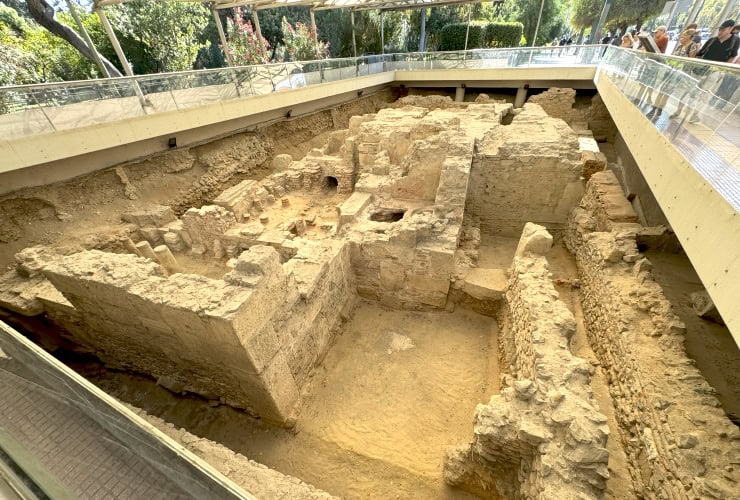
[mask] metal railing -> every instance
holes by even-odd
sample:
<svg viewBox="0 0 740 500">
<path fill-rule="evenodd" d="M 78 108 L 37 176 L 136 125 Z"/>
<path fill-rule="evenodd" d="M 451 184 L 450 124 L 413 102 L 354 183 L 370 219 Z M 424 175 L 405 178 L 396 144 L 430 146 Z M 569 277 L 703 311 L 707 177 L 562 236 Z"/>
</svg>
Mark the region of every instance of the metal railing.
<svg viewBox="0 0 740 500">
<path fill-rule="evenodd" d="M 397 70 L 436 69 L 479 69 L 505 67 L 596 65 L 603 48 L 596 46 L 575 47 L 483 49 L 465 51 L 389 54 L 313 61 L 280 63 L 116 78 L 5 87 L 0 88 L 0 136 L 9 139 L 58 130 L 63 130 L 203 105 L 211 103 L 287 90 Z"/>
<path fill-rule="evenodd" d="M 401 53 L 314 61 L 280 63 L 129 77 L 6 87 L 0 88 L 0 138 L 10 139 L 59 130 L 64 130 L 192 107 L 398 70 L 429 70 L 592 66 L 597 68 L 597 78 L 608 78 L 652 120 L 699 171 L 712 182 L 740 210 L 740 188 L 737 146 L 740 141 L 740 119 L 737 105 L 740 74 L 736 66 L 685 58 L 651 54 L 610 46 L 587 46 L 487 49 L 447 52 Z"/>
<path fill-rule="evenodd" d="M 681 57 L 664 56 L 618 48 L 609 48 L 600 63 L 596 79 L 607 78 L 658 128 L 692 165 L 736 210 L 740 211 L 740 109 L 740 71 L 737 66 Z"/>
</svg>

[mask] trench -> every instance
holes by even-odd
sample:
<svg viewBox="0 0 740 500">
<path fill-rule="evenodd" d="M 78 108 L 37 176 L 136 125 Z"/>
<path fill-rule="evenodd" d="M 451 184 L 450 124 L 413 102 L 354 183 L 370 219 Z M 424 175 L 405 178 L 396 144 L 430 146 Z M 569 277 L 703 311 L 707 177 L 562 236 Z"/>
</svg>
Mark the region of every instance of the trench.
<svg viewBox="0 0 740 500">
<path fill-rule="evenodd" d="M 174 394 L 144 374 L 112 369 L 90 355 L 82 355 L 43 324 L 15 321 L 68 365 L 116 398 L 200 437 L 207 438 L 264 465 L 345 498 L 476 498 L 471 494 L 443 483 L 443 457 L 448 446 L 470 442 L 476 404 L 486 403 L 500 391 L 500 375 L 507 370 L 499 366 L 499 328 L 495 319 L 448 302 L 436 310 L 415 311 L 389 307 L 365 294 L 350 316 L 344 319 L 329 349 L 314 367 L 309 381 L 301 390 L 300 416 L 291 429 L 277 427 L 218 401 L 189 394 Z M 14 240 L 0 247 L 2 264 L 8 264 L 16 250 L 33 243 L 60 242 L 73 248 L 97 248 L 120 253 L 114 240 L 92 235 L 122 230 L 117 215 L 132 202 L 120 199 L 121 186 L 102 173 L 94 177 L 101 185 L 86 205 L 79 202 L 79 185 L 95 183 L 88 179 L 66 193 L 51 195 L 53 188 L 39 188 L 39 203 L 24 203 L 12 220 Z M 737 372 L 733 370 L 740 362 L 727 329 L 693 317 L 686 296 L 701 285 L 685 256 L 648 250 L 656 278 L 688 327 L 687 349 L 699 369 L 717 391 L 717 397 L 730 417 L 740 415 Z M 317 179 L 318 196 L 298 191 L 283 195 L 257 218 L 246 216 L 244 221 L 259 224 L 266 230 L 276 230 L 297 219 L 311 222 L 303 226 L 289 226 L 289 233 L 319 242 L 334 237 L 339 223 L 338 207 L 349 199 L 339 176 L 327 175 Z M 571 351 L 590 362 L 595 372 L 591 381 L 594 396 L 613 430 L 618 428 L 608 382 L 586 337 L 575 259 L 566 248 L 555 230 L 555 246 L 546 254 L 555 289 L 577 321 Z M 276 154 L 289 147 L 296 161 L 330 138 L 332 130 L 325 115 L 310 122 L 322 124 L 311 137 L 310 126 L 294 122 L 252 140 L 272 143 L 272 153 L 255 156 L 252 170 L 217 179 L 218 190 L 244 180 L 265 179 Z M 202 164 L 175 176 L 131 166 L 131 178 L 146 202 L 177 204 L 172 198 L 173 185 L 187 198 L 208 197 L 188 190 L 192 180 L 209 170 Z M 506 233 L 481 230 L 476 266 L 483 270 L 507 270 L 520 240 Z M 633 498 L 628 460 L 619 434 L 614 432 L 608 443 L 610 458 L 606 498 Z M 184 272 L 220 280 L 231 268 L 225 260 L 187 254 L 177 255 Z M 367 217 L 379 235 L 414 215 L 419 205 L 404 200 L 411 209 L 382 207 L 370 212 Z M 198 161 L 214 163 L 214 146 L 204 146 L 198 153 Z M 509 213 L 498 213 L 486 226 L 509 222 Z M 43 222 L 23 233 L 35 213 L 44 213 Z M 291 134 L 298 130 L 305 141 L 290 142 Z M 517 125 L 510 113 L 503 119 L 508 128 Z M 489 183 L 480 183 L 480 193 L 489 197 Z M 518 185 L 512 185 L 513 198 L 523 199 Z M 512 206 L 513 218 L 530 216 Z M 57 200 L 57 208 L 50 208 L 49 197 Z M 166 178 L 165 189 L 154 188 Z M 12 202 L 4 210 L 15 210 Z M 281 255 L 282 264 L 291 259 Z M 219 455 L 205 458 L 218 461 Z"/>
</svg>

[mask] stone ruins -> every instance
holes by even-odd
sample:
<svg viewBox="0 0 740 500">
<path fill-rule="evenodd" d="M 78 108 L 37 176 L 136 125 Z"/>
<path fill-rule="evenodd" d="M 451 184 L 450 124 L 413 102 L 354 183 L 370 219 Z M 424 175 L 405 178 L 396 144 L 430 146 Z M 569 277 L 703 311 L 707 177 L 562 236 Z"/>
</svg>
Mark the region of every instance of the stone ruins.
<svg viewBox="0 0 740 500">
<path fill-rule="evenodd" d="M 609 136 L 608 115 L 560 106 L 563 90 L 534 96 L 521 110 L 481 94 L 475 102 L 457 103 L 442 97 L 406 97 L 378 112 L 350 117 L 348 128 L 328 133 L 325 144 L 297 160 L 276 150 L 268 173 L 258 179 L 245 179 L 190 207 L 144 204 L 120 214 L 127 228 L 109 248 L 74 251 L 38 245 L 16 253 L 16 266 L 0 279 L 0 306 L 20 316 L 41 318 L 110 368 L 145 374 L 174 393 L 187 393 L 243 411 L 275 426 L 291 428 L 304 417 L 301 405 L 315 375 L 362 300 L 390 308 L 423 312 L 468 309 L 497 319 L 500 389 L 469 411 L 473 426 L 467 440 L 451 442 L 439 458 L 445 483 L 483 498 L 605 498 L 614 479 L 613 449 L 626 457 L 622 489 L 637 498 L 734 498 L 740 489 L 740 432 L 723 411 L 711 388 L 683 349 L 686 328 L 651 275 L 651 264 L 639 249 L 664 235 L 666 229 L 642 226 L 594 137 Z M 246 488 L 265 498 L 332 498 L 329 494 L 262 466 L 248 458 L 151 417 L 155 424 L 200 454 L 220 457 L 213 464 Z M 548 259 L 555 241 L 564 242 L 577 264 L 578 279 L 566 283 L 580 298 L 579 320 L 557 291 Z M 481 241 L 493 238 L 519 239 L 512 259 L 501 265 L 482 265 Z M 580 320 L 596 359 L 583 359 L 572 347 Z M 593 395 L 596 370 L 607 380 L 609 409 Z M 174 152 L 172 172 L 178 172 L 188 153 Z"/>
</svg>

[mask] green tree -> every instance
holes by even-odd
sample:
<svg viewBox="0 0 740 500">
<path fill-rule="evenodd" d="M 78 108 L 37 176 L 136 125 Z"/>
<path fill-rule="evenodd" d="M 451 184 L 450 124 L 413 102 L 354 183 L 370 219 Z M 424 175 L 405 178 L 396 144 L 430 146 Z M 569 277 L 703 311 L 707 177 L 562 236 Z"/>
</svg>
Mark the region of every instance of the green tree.
<svg viewBox="0 0 740 500">
<path fill-rule="evenodd" d="M 260 39 L 254 29 L 250 20 L 246 19 L 241 8 L 237 7 L 233 9 L 233 17 L 227 18 L 227 27 L 226 31 L 227 45 L 224 49 L 230 56 L 235 65 L 249 65 L 266 63 L 270 61 L 269 42 L 263 37 Z"/>
<path fill-rule="evenodd" d="M 145 59 L 147 68 L 137 68 L 139 73 L 146 72 L 159 72 L 180 71 L 192 69 L 200 48 L 204 46 L 201 35 L 209 20 L 211 14 L 206 7 L 199 3 L 149 0 L 134 0 L 136 1 L 119 4 L 110 9 L 110 15 L 116 28 L 129 43 L 124 52 L 133 54 L 132 61 Z"/>
<path fill-rule="evenodd" d="M 25 34 L 28 28 L 27 23 L 12 8 L 0 6 L 0 86 L 28 84 L 38 82 L 40 77 L 36 74 L 35 61 L 31 53 L 24 49 Z"/>
<path fill-rule="evenodd" d="M 328 58 L 329 48 L 328 43 L 318 40 L 317 30 L 297 21 L 294 28 L 284 17 L 282 21 L 283 44 L 278 51 L 278 58 L 282 60 L 293 61 L 303 61 Z"/>
<path fill-rule="evenodd" d="M 534 45 L 542 45 L 551 41 L 552 30 L 553 26 L 560 26 L 564 25 L 563 20 L 562 4 L 560 0 L 544 0 L 544 4 L 542 4 L 542 11 L 540 25 Z M 537 25 L 537 21 L 540 14 L 541 0 L 524 0 L 517 3 L 514 15 L 515 19 L 524 25 L 524 37 L 528 45 L 532 45 L 532 42 Z"/>
</svg>

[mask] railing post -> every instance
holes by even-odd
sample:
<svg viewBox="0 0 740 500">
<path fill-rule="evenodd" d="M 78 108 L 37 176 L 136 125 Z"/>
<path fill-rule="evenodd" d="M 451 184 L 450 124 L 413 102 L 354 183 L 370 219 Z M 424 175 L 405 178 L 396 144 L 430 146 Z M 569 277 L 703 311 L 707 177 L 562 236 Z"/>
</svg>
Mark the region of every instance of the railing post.
<svg viewBox="0 0 740 500">
<path fill-rule="evenodd" d="M 41 111 L 44 116 L 45 117 L 52 128 L 52 130 L 56 131 L 56 128 L 51 120 L 45 111 L 44 107 L 40 105 L 40 104 L 33 91 L 31 91 L 31 96 L 36 105 Z"/>
</svg>

